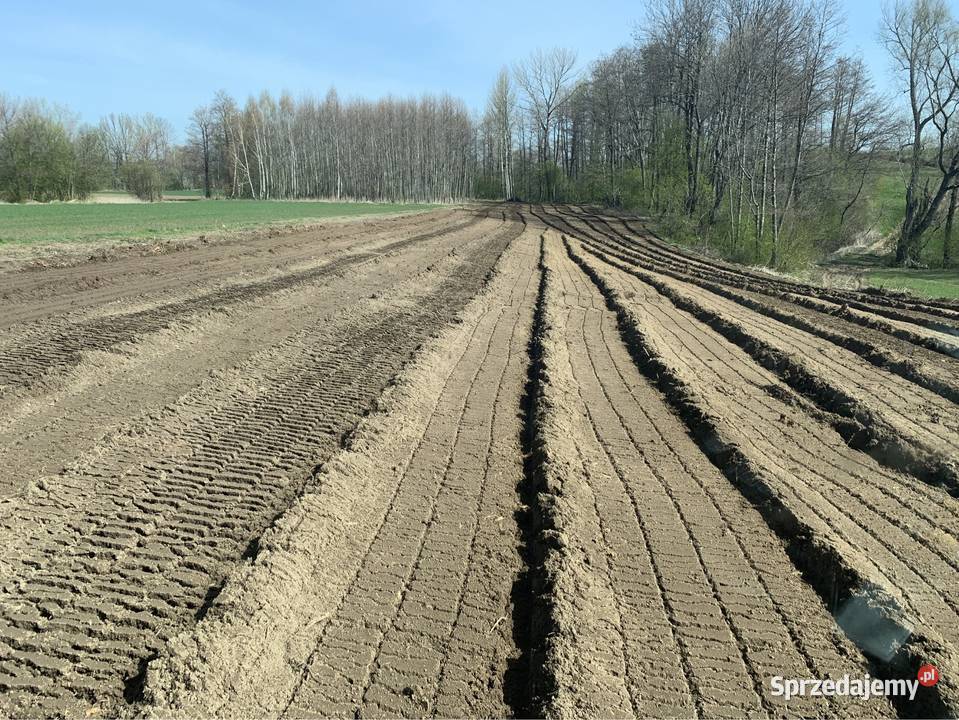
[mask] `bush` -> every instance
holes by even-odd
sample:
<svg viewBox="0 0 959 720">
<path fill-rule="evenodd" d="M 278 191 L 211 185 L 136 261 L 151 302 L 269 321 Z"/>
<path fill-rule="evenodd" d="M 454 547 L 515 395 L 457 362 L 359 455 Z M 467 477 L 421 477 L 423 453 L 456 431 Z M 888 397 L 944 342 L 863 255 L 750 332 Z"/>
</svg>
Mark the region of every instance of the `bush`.
<svg viewBox="0 0 959 720">
<path fill-rule="evenodd" d="M 61 112 L 50 110 L 41 103 L 30 102 L 13 108 L 9 113 L 10 123 L 0 127 L 0 198 L 12 202 L 83 199 L 105 181 L 108 162 L 102 135 L 96 129 L 86 128 L 74 129 L 75 122 Z"/>
<path fill-rule="evenodd" d="M 63 200 L 70 199 L 72 192 L 71 175 L 74 162 L 73 148 L 67 133 L 61 124 L 34 108 L 25 108 L 6 130 L 0 143 L 0 194 L 10 202 Z"/>
<path fill-rule="evenodd" d="M 126 190 L 142 200 L 153 202 L 162 199 L 163 179 L 157 164 L 151 161 L 137 161 L 124 164 L 121 169 L 121 178 Z"/>
</svg>

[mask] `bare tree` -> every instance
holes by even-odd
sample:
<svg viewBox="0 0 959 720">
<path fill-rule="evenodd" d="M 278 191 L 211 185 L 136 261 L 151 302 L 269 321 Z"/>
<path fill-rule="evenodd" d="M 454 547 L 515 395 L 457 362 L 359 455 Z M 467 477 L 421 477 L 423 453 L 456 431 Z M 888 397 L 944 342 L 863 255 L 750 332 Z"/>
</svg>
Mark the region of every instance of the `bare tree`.
<svg viewBox="0 0 959 720">
<path fill-rule="evenodd" d="M 508 200 L 514 198 L 512 160 L 513 134 L 515 125 L 516 95 L 507 69 L 503 68 L 498 75 L 487 104 L 486 114 L 484 119 L 489 128 L 490 138 L 489 152 L 494 161 L 500 180 L 503 198 Z"/>
<path fill-rule="evenodd" d="M 133 150 L 134 138 L 136 133 L 134 117 L 124 114 L 117 115 L 112 113 L 100 121 L 100 129 L 106 139 L 108 150 L 112 160 L 114 176 L 114 184 L 118 185 L 120 181 L 120 169 L 128 161 Z"/>
<path fill-rule="evenodd" d="M 554 185 L 551 181 L 553 173 L 550 163 L 555 164 L 555 159 L 550 152 L 550 135 L 554 119 L 559 109 L 568 99 L 573 89 L 572 81 L 576 59 L 576 53 L 566 48 L 555 48 L 549 51 L 537 50 L 515 68 L 516 81 L 524 92 L 527 103 L 527 109 L 536 124 L 539 135 L 539 156 L 545 184 L 545 197 L 554 200 Z"/>
<path fill-rule="evenodd" d="M 691 215 L 696 211 L 699 197 L 699 182 L 702 157 L 704 124 L 703 85 L 707 60 L 713 49 L 717 0 L 662 0 L 649 8 L 653 29 L 649 36 L 649 42 L 658 43 L 669 52 L 673 89 L 669 98 L 680 110 L 683 122 L 687 188 L 685 202 L 686 215 Z"/>
<path fill-rule="evenodd" d="M 6 129 L 12 122 L 16 114 L 17 104 L 15 101 L 4 94 L 0 93 L 0 137 L 4 133 Z"/>
<path fill-rule="evenodd" d="M 243 109 L 221 92 L 211 106 L 210 156 L 225 158 L 226 171 L 220 181 L 229 196 L 260 199 L 322 197 L 407 201 L 450 201 L 471 195 L 474 166 L 474 126 L 463 104 L 449 96 L 425 97 L 419 100 L 386 99 L 376 102 L 357 100 L 341 103 L 333 90 L 321 103 L 311 98 L 295 101 L 286 94 L 276 100 L 267 92 L 248 99 Z"/>
<path fill-rule="evenodd" d="M 918 263 L 922 248 L 922 237 L 934 222 L 947 195 L 959 185 L 959 139 L 954 124 L 959 108 L 959 27 L 942 0 L 899 0 L 884 12 L 883 40 L 897 68 L 906 79 L 911 113 L 911 137 L 908 144 L 909 174 L 906 189 L 906 210 L 896 247 L 896 263 L 901 264 Z M 937 173 L 934 181 L 922 177 L 926 159 L 932 160 Z"/>
<path fill-rule="evenodd" d="M 212 194 L 211 187 L 211 157 L 214 125 L 213 114 L 209 107 L 203 106 L 196 109 L 191 116 L 190 124 L 188 132 L 190 142 L 193 147 L 202 167 L 203 177 L 204 196 L 210 198 Z"/>
<path fill-rule="evenodd" d="M 954 226 L 954 221 L 957 208 L 957 200 L 959 200 L 959 189 L 953 188 L 950 193 L 950 199 L 947 211 L 943 235 L 943 246 L 942 261 L 943 267 L 949 267 L 952 262 L 952 245 Z"/>
</svg>

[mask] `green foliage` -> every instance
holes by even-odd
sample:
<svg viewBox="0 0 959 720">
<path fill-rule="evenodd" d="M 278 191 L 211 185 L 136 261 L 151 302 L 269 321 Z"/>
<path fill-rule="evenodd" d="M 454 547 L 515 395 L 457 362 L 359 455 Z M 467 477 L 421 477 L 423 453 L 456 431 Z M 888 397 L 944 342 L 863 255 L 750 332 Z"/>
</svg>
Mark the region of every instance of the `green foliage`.
<svg viewBox="0 0 959 720">
<path fill-rule="evenodd" d="M 863 224 L 869 228 L 873 228 L 878 236 L 889 239 L 889 247 L 894 247 L 896 238 L 905 214 L 905 189 L 908 178 L 908 166 L 893 160 L 885 160 L 877 163 L 875 175 L 871 177 L 864 191 L 866 199 L 864 210 L 867 216 Z M 942 254 L 944 237 L 942 224 L 939 223 L 930 228 L 920 239 L 920 263 L 933 269 L 942 267 Z M 936 168 L 926 167 L 922 173 L 924 180 L 935 181 L 938 172 Z M 959 239 L 953 239 L 954 243 L 959 244 Z"/>
<path fill-rule="evenodd" d="M 0 205 L 0 243 L 79 242 L 103 239 L 135 240 L 144 238 L 171 237 L 261 226 L 276 222 L 304 222 L 339 216 L 352 216 L 425 210 L 429 205 L 235 200 L 202 200 L 204 201 L 120 204 L 77 203 L 42 205 Z"/>
<path fill-rule="evenodd" d="M 905 166 L 893 161 L 883 161 L 878 164 L 876 175 L 867 190 L 867 195 L 871 213 L 874 218 L 876 230 L 883 236 L 887 236 L 897 231 L 902 222 L 905 212 L 905 200 L 906 182 L 908 170 Z"/>
<path fill-rule="evenodd" d="M 104 182 L 107 166 L 106 151 L 98 131 L 86 128 L 72 134 L 63 120 L 56 117 L 39 105 L 29 104 L 17 109 L 12 120 L 0 136 L 0 198 L 9 202 L 67 200 L 84 198 Z"/>
<path fill-rule="evenodd" d="M 0 144 L 0 192 L 8 202 L 64 200 L 71 198 L 71 177 L 74 158 L 71 142 L 63 126 L 35 109 L 28 109 L 19 113 L 13 122 L 6 130 Z"/>
<path fill-rule="evenodd" d="M 102 134 L 97 130 L 90 128 L 84 128 L 78 134 L 73 144 L 74 152 L 74 197 L 81 199 L 85 198 L 92 192 L 107 185 L 111 177 L 111 170 L 106 148 Z"/>
<path fill-rule="evenodd" d="M 643 182 L 642 174 L 639 168 L 634 167 L 621 172 L 617 175 L 621 203 L 624 207 L 629 208 L 643 212 L 648 212 L 647 196 Z"/>
<path fill-rule="evenodd" d="M 682 127 L 677 120 L 666 125 L 659 142 L 651 146 L 649 153 L 650 190 L 649 201 L 650 210 L 654 213 L 662 216 L 683 214 L 687 189 L 686 171 Z"/>
<path fill-rule="evenodd" d="M 762 237 L 757 237 L 756 219 L 747 197 L 739 214 L 735 205 L 736 188 L 726 187 L 715 215 L 711 213 L 714 196 L 712 178 L 704 173 L 699 178 L 695 212 L 688 216 L 686 209 L 687 179 L 680 125 L 667 126 L 660 142 L 650 146 L 645 184 L 638 167 L 619 173 L 615 179 L 621 190 L 622 204 L 629 209 L 652 216 L 661 232 L 676 242 L 712 252 L 742 264 L 768 265 L 774 257 L 771 202 L 767 200 L 767 210 Z M 779 246 L 775 254 L 775 269 L 788 272 L 798 271 L 838 248 L 852 243 L 876 222 L 868 196 L 873 184 L 885 178 L 878 170 L 869 171 L 862 193 L 857 197 L 862 170 L 861 164 L 845 162 L 824 150 L 809 159 L 809 179 L 801 179 L 796 200 L 791 206 L 780 229 Z M 885 197 L 885 207 L 896 207 L 889 197 Z"/>
<path fill-rule="evenodd" d="M 474 181 L 473 187 L 475 197 L 483 199 L 503 199 L 503 183 L 498 175 L 488 177 L 480 174 Z"/>
</svg>

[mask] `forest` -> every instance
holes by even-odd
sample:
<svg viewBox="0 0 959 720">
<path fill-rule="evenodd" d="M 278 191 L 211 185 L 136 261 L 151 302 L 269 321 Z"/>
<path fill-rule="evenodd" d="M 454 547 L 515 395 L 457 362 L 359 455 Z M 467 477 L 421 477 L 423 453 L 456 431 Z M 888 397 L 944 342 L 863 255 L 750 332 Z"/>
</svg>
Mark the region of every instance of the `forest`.
<svg viewBox="0 0 959 720">
<path fill-rule="evenodd" d="M 680 240 L 693 238 L 726 257 L 788 270 L 864 237 L 874 223 L 864 196 L 877 174 L 894 164 L 903 175 L 904 215 L 895 232 L 896 264 L 917 265 L 932 232 L 942 235 L 941 264 L 951 265 L 959 169 L 959 25 L 943 0 L 901 0 L 888 8 L 879 28 L 902 100 L 878 94 L 861 58 L 839 51 L 844 24 L 833 3 L 817 0 L 650 0 L 631 41 L 584 67 L 570 48 L 536 50 L 506 66 L 492 82 L 486 109 L 475 113 L 454 96 L 341 100 L 332 88 L 322 98 L 265 92 L 241 102 L 221 91 L 193 113 L 184 142 L 177 142 L 171 124 L 156 115 L 109 114 L 94 126 L 81 125 L 67 109 L 0 96 L 0 198 L 10 202 L 81 199 L 100 187 L 124 189 L 152 201 L 166 189 L 200 187 L 208 197 L 267 199 L 319 198 L 405 202 L 454 202 L 476 198 L 599 204 L 641 211 L 655 218 L 663 233 Z"/>
</svg>

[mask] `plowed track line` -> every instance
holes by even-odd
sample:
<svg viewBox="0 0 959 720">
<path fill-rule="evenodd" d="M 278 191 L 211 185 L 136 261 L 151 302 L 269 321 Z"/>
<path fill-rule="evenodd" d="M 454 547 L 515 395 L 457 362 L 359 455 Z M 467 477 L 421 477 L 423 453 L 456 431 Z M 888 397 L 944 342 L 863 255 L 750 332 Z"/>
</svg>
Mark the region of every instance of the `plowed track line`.
<svg viewBox="0 0 959 720">
<path fill-rule="evenodd" d="M 877 367 L 893 372 L 954 402 L 959 402 L 959 360 L 914 345 L 890 332 L 890 327 L 880 328 L 874 324 L 864 325 L 842 317 L 850 311 L 823 303 L 815 309 L 803 304 L 783 299 L 781 293 L 767 294 L 740 288 L 735 289 L 703 278 L 698 274 L 658 262 L 622 244 L 627 237 L 607 220 L 597 217 L 591 225 L 603 238 L 596 240 L 595 247 L 623 261 L 637 264 L 644 268 L 703 288 L 757 312 L 818 336 L 838 346 L 856 353 Z"/>
<path fill-rule="evenodd" d="M 957 344 L 956 336 L 959 331 L 959 311 L 953 306 L 937 306 L 930 301 L 910 300 L 898 300 L 863 291 L 847 292 L 805 285 L 745 271 L 732 267 L 728 270 L 715 270 L 716 266 L 705 263 L 702 271 L 708 272 L 710 267 L 714 268 L 712 273 L 735 283 L 737 274 L 748 278 L 747 283 L 758 286 L 815 300 L 823 300 L 847 306 L 890 320 L 917 326 L 932 333 L 940 333 L 951 339 L 952 344 Z M 640 242 L 646 248 L 651 249 L 665 259 L 683 259 L 679 262 L 694 262 L 691 255 L 680 253 L 667 243 L 662 242 L 652 233 L 643 234 L 627 221 L 622 220 L 623 227 L 635 236 L 643 238 Z"/>
<path fill-rule="evenodd" d="M 646 271 L 590 248 L 612 265 L 635 275 L 668 297 L 679 307 L 690 312 L 732 342 L 742 347 L 758 362 L 776 373 L 791 386 L 828 410 L 859 421 L 872 444 L 878 447 L 877 457 L 893 466 L 912 472 L 922 478 L 945 483 L 954 494 L 959 486 L 955 467 L 959 466 L 959 407 L 952 403 L 894 374 L 864 362 L 859 356 L 820 339 L 814 335 L 768 318 L 696 286 Z"/>
<path fill-rule="evenodd" d="M 463 306 L 520 226 L 512 223 L 490 237 L 470 242 L 435 270 L 408 281 L 388 295 L 294 336 L 281 347 L 264 351 L 228 383 L 198 393 L 125 438 L 119 439 L 98 458 L 83 461 L 41 493 L 24 498 L 16 515 L 4 517 L 2 534 L 9 539 L 1 559 L 5 579 L 0 607 L 0 707 L 3 713 L 49 715 L 58 712 L 81 712 L 90 704 L 114 705 L 139 664 L 178 628 L 191 624 L 232 564 L 300 490 L 312 467 L 332 454 L 342 433 L 348 429 L 421 340 Z"/>
<path fill-rule="evenodd" d="M 727 338 L 747 350 L 757 361 L 778 374 L 791 386 L 828 410 L 852 419 L 858 423 L 853 427 L 840 427 L 847 442 L 868 450 L 879 460 L 930 482 L 946 486 L 954 494 L 959 493 L 959 407 L 888 370 L 863 361 L 857 354 L 834 345 L 816 334 L 758 313 L 743 304 L 738 297 L 703 287 L 704 283 L 639 258 L 630 263 L 629 253 L 608 253 L 609 236 L 596 241 L 595 225 L 590 223 L 585 246 L 620 268 L 636 274 Z"/>
<path fill-rule="evenodd" d="M 878 329 L 907 341 L 952 357 L 959 357 L 959 330 L 942 318 L 930 318 L 874 307 L 868 304 L 869 294 L 863 294 L 864 298 L 837 296 L 822 288 L 810 288 L 804 295 L 803 286 L 769 277 L 732 270 L 723 272 L 700 258 L 660 249 L 668 246 L 656 242 L 654 238 L 633 228 L 626 220 L 620 220 L 625 232 L 617 229 L 607 221 L 597 216 L 586 216 L 573 219 L 567 214 L 554 214 L 549 221 L 562 231 L 567 229 L 577 235 L 592 235 L 592 239 L 599 240 L 605 234 L 595 228 L 598 223 L 606 223 L 618 238 L 615 242 L 619 249 L 642 258 L 645 262 L 658 264 L 660 270 L 689 273 L 727 286 L 752 290 L 818 311 L 830 311 L 865 327 Z"/>
<path fill-rule="evenodd" d="M 23 493 L 65 468 L 82 449 L 102 442 L 134 419 L 161 411 L 165 405 L 242 362 L 262 348 L 280 345 L 317 322 L 388 292 L 393 285 L 443 259 L 448 253 L 462 251 L 485 231 L 498 232 L 500 227 L 489 220 L 465 232 L 439 237 L 349 266 L 349 272 L 336 272 L 330 276 L 252 301 L 243 301 L 192 317 L 176 319 L 173 327 L 140 335 L 105 352 L 84 351 L 81 364 L 44 380 L 43 387 L 21 388 L 7 393 L 0 402 L 0 461 L 10 467 L 0 483 L 0 496 Z"/>
<path fill-rule="evenodd" d="M 483 521 L 499 524 L 517 507 L 516 490 L 522 478 L 518 408 L 525 371 L 524 352 L 531 325 L 536 286 L 528 240 L 510 298 L 497 312 L 484 318 L 463 361 L 458 365 L 400 488 L 358 577 L 324 634 L 285 715 L 425 716 L 504 715 L 510 711 L 503 704 L 504 657 L 483 660 L 489 636 L 509 637 L 508 590 L 517 568 L 501 577 L 483 577 L 489 557 L 481 552 L 482 564 L 475 568 L 477 545 L 497 552 L 496 532 L 482 527 Z M 472 582 L 492 598 L 488 606 L 478 592 L 466 597 L 466 587 Z M 379 604 L 370 606 L 369 590 L 382 588 Z"/>
<path fill-rule="evenodd" d="M 236 282 L 238 277 L 251 278 L 279 273 L 299 263 L 315 262 L 315 258 L 362 246 L 370 247 L 419 233 L 424 228 L 438 229 L 462 221 L 463 215 L 449 210 L 384 219 L 332 222 L 314 229 L 292 233 L 268 230 L 253 233 L 251 238 L 194 246 L 186 245 L 175 252 L 154 256 L 119 257 L 104 261 L 90 260 L 71 267 L 4 273 L 2 300 L 6 311 L 0 320 L 0 330 L 48 316 L 144 297 L 191 292 L 222 282 Z"/>
<path fill-rule="evenodd" d="M 387 402 L 388 411 L 363 420 L 350 449 L 338 455 L 317 479 L 320 487 L 303 498 L 313 510 L 295 509 L 268 538 L 266 550 L 249 575 L 240 574 L 224 588 L 225 605 L 217 604 L 200 626 L 198 643 L 207 648 L 199 665 L 192 658 L 194 641 L 186 637 L 175 644 L 173 656 L 160 663 L 149 690 L 158 708 L 191 713 L 226 715 L 284 711 L 291 716 L 390 715 L 500 716 L 510 714 L 502 685 L 510 661 L 516 659 L 509 592 L 519 570 L 518 531 L 513 520 L 523 475 L 518 408 L 527 362 L 526 351 L 537 287 L 532 238 L 521 236 L 505 254 L 489 287 L 464 312 L 464 324 L 445 331 L 420 355 Z M 289 661 L 269 661 L 270 642 L 256 628 L 273 627 Z M 266 688 L 243 670 L 262 652 L 268 664 Z M 190 689 L 203 685 L 214 692 L 194 694 Z M 239 639 L 244 650 L 234 654 L 231 645 Z M 276 566 L 285 568 L 276 590 Z M 368 484 L 352 499 L 356 482 Z"/>
<path fill-rule="evenodd" d="M 710 272 L 733 279 L 738 277 L 783 291 L 818 298 L 830 299 L 840 303 L 852 303 L 872 312 L 932 327 L 941 326 L 955 332 L 959 327 L 959 307 L 955 302 L 920 299 L 882 294 L 878 291 L 845 291 L 818 287 L 765 274 L 754 272 L 740 266 L 704 257 L 665 242 L 647 230 L 641 231 L 636 229 L 634 220 L 619 218 L 623 227 L 647 248 L 663 257 L 700 268 L 704 272 Z M 583 212 L 583 219 L 593 219 L 599 216 Z"/>
<path fill-rule="evenodd" d="M 874 587 L 903 610 L 891 610 L 891 617 L 915 629 L 919 637 L 932 640 L 923 650 L 935 655 L 938 642 L 947 648 L 940 662 L 952 666 L 951 649 L 959 639 L 955 631 L 959 598 L 954 583 L 959 543 L 956 533 L 959 504 L 946 494 L 885 469 L 850 447 L 830 428 L 803 411 L 801 403 L 786 403 L 790 391 L 739 349 L 635 277 L 581 252 L 572 241 L 568 251 L 604 288 L 626 330 L 649 360 L 648 372 L 656 373 L 712 456 L 751 498 L 767 503 L 767 521 L 788 534 L 794 560 L 814 577 L 824 569 L 815 567 L 822 545 L 829 549 L 829 557 L 855 581 L 845 594 Z"/>
<path fill-rule="evenodd" d="M 580 460 L 561 482 L 571 516 L 588 510 L 575 503 L 578 468 L 591 491 L 581 495 L 597 518 L 606 550 L 604 563 L 589 562 L 590 573 L 606 567 L 596 582 L 610 583 L 624 619 L 624 682 L 635 716 L 695 715 L 702 717 L 759 714 L 892 714 L 883 702 L 868 709 L 807 699 L 806 705 L 776 705 L 765 682 L 771 674 L 862 673 L 865 661 L 844 641 L 819 599 L 790 572 L 787 555 L 759 517 L 709 463 L 653 390 L 639 375 L 615 329 L 616 316 L 606 308 L 601 294 L 566 256 L 556 237 L 547 253 L 548 281 L 544 396 L 546 425 L 568 430 Z M 622 715 L 621 705 L 610 705 L 618 693 L 589 693 L 590 684 L 575 674 L 578 688 L 561 687 L 556 715 Z M 544 434 L 545 451 L 560 462 L 568 452 L 558 434 Z M 590 557 L 589 538 L 568 536 L 570 564 L 576 563 L 579 551 Z M 559 629 L 586 637 L 591 630 L 588 606 L 568 619 L 588 623 Z M 656 606 L 672 644 L 646 636 L 656 624 L 648 611 Z M 655 683 L 675 675 L 679 666 L 690 683 L 686 689 Z M 581 602 L 562 593 L 553 599 L 560 607 Z M 557 573 L 569 572 L 564 564 L 557 563 Z M 578 638 L 567 652 L 577 652 Z M 584 654 L 583 669 L 592 662 Z M 643 538 L 643 547 L 630 539 Z"/>
<path fill-rule="evenodd" d="M 83 352 L 109 349 L 143 334 L 166 328 L 175 320 L 181 320 L 201 312 L 224 307 L 240 301 L 251 301 L 341 272 L 359 262 L 445 234 L 465 229 L 480 222 L 482 218 L 477 214 L 448 229 L 434 230 L 395 241 L 371 251 L 354 253 L 311 267 L 273 278 L 228 286 L 195 296 L 127 313 L 109 315 L 84 322 L 65 322 L 51 328 L 42 323 L 11 347 L 0 351 L 0 389 L 32 384 L 49 371 L 79 364 Z"/>
</svg>

